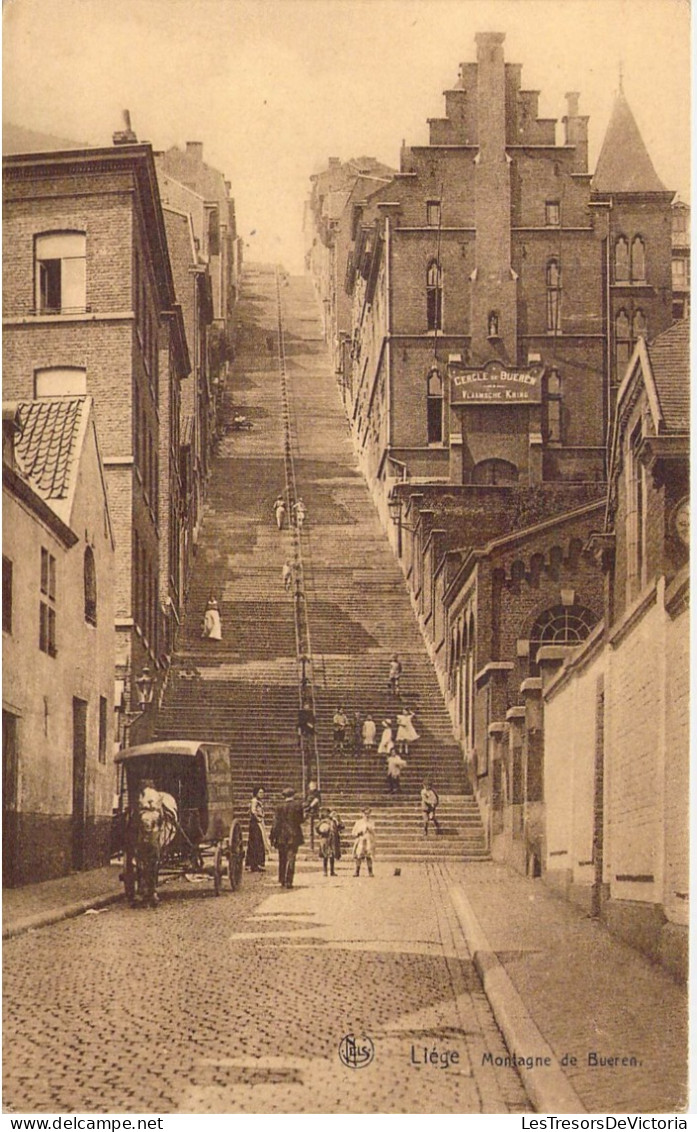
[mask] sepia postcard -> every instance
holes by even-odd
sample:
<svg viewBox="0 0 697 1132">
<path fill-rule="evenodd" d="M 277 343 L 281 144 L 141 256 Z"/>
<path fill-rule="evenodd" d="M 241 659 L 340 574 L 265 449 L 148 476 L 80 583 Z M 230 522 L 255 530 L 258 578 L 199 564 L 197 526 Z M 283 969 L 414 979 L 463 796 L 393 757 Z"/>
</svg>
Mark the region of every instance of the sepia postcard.
<svg viewBox="0 0 697 1132">
<path fill-rule="evenodd" d="M 688 0 L 5 0 L 3 7 L 3 1128 L 146 1130 L 285 1114 L 463 1116 L 476 1127 L 686 1129 L 689 1109 L 688 981 L 689 911 L 691 32 Z"/>
</svg>

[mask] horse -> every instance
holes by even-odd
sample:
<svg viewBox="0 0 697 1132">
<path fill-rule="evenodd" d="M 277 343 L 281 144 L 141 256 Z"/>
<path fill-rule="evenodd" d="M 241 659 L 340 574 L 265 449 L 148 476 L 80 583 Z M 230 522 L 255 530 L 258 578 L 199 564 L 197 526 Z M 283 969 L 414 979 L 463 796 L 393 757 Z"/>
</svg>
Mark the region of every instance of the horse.
<svg viewBox="0 0 697 1132">
<path fill-rule="evenodd" d="M 155 797 L 150 797 L 144 805 L 140 802 L 130 813 L 127 850 L 135 864 L 135 886 L 131 903 L 135 904 L 135 894 L 139 895 L 143 902 L 153 906 L 158 903 L 157 888 L 159 866 L 162 852 L 175 836 L 178 826 L 178 814 L 176 801 L 170 794 L 161 793 Z"/>
</svg>

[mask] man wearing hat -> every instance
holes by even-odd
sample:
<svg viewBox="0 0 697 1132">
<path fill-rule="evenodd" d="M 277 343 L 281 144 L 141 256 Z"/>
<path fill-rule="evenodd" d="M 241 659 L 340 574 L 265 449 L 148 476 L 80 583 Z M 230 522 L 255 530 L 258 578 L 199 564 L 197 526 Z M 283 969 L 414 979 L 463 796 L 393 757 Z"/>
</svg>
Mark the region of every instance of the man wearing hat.
<svg viewBox="0 0 697 1132">
<path fill-rule="evenodd" d="M 292 888 L 293 884 L 295 865 L 298 848 L 304 843 L 302 824 L 304 820 L 304 809 L 302 801 L 295 798 L 295 790 L 286 787 L 283 791 L 283 800 L 276 810 L 270 836 L 272 846 L 278 850 L 279 858 L 279 882 L 283 887 Z"/>
</svg>

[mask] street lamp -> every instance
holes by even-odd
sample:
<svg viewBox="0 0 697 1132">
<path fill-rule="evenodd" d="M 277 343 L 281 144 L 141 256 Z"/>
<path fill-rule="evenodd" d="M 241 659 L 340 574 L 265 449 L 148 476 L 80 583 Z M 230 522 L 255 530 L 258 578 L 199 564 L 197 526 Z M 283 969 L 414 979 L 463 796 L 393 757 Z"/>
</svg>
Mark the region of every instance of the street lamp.
<svg viewBox="0 0 697 1132">
<path fill-rule="evenodd" d="M 411 533 L 415 533 L 416 527 L 410 525 L 402 520 L 402 501 L 401 497 L 392 491 L 388 497 L 388 506 L 391 522 L 401 530 L 405 530 Z"/>
</svg>

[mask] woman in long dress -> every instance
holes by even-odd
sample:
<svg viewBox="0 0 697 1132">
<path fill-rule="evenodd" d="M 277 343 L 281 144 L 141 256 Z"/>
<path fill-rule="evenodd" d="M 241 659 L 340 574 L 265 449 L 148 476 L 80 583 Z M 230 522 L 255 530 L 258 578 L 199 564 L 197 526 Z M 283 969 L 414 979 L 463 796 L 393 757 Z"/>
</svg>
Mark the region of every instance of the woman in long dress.
<svg viewBox="0 0 697 1132">
<path fill-rule="evenodd" d="M 397 728 L 396 746 L 398 751 L 405 755 L 409 754 L 409 744 L 417 740 L 419 736 L 413 725 L 414 714 L 405 705 L 397 716 Z"/>
<path fill-rule="evenodd" d="M 380 742 L 377 753 L 386 756 L 390 754 L 394 748 L 394 742 L 392 734 L 392 725 L 391 720 L 386 719 L 382 721 L 383 729 Z"/>
<path fill-rule="evenodd" d="M 265 867 L 266 854 L 270 848 L 268 835 L 265 824 L 264 805 L 263 807 L 264 789 L 259 786 L 254 788 L 250 808 L 249 828 L 245 863 L 247 868 L 253 872 L 263 871 Z"/>
<path fill-rule="evenodd" d="M 208 601 L 204 617 L 202 637 L 215 640 L 222 640 L 222 628 L 218 604 L 213 595 Z"/>
</svg>

